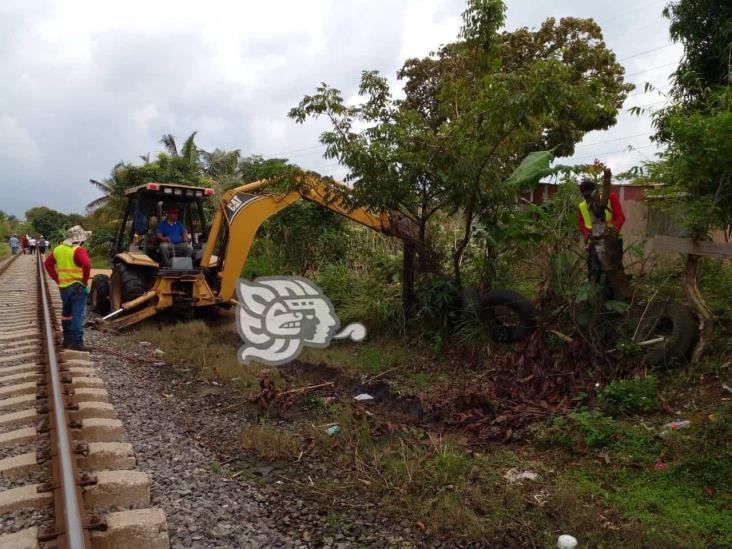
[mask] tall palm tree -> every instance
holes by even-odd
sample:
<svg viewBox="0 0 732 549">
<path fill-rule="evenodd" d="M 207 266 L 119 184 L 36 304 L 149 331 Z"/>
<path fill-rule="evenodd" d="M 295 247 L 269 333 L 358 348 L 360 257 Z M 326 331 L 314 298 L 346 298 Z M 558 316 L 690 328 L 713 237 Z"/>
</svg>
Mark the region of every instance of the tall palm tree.
<svg viewBox="0 0 732 549">
<path fill-rule="evenodd" d="M 127 200 L 124 192 L 128 188 L 127 179 L 127 167 L 124 162 L 119 162 L 112 170 L 109 177 L 101 181 L 90 179 L 90 183 L 103 193 L 102 196 L 94 200 L 85 206 L 90 213 L 100 212 L 110 219 L 116 219 L 125 211 Z"/>
<path fill-rule="evenodd" d="M 163 135 L 160 142 L 164 145 L 167 153 L 174 158 L 184 158 L 192 168 L 197 168 L 199 165 L 199 158 L 203 150 L 199 148 L 195 143 L 195 137 L 198 131 L 194 131 L 185 141 L 182 148 L 179 150 L 174 136 L 171 134 L 167 134 Z"/>
<path fill-rule="evenodd" d="M 228 151 L 216 148 L 213 152 L 201 151 L 200 155 L 203 169 L 203 174 L 213 180 L 218 194 L 224 191 L 239 185 L 243 182 L 239 165 L 241 158 L 241 153 L 239 149 Z"/>
</svg>

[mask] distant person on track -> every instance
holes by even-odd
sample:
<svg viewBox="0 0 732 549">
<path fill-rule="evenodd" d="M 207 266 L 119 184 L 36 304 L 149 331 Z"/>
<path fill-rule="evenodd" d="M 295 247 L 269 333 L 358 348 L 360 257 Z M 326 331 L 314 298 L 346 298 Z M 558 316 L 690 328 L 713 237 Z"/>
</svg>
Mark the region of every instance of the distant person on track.
<svg viewBox="0 0 732 549">
<path fill-rule="evenodd" d="M 28 245 L 28 236 L 26 233 L 21 239 L 22 254 L 26 254 L 27 253 Z"/>
<path fill-rule="evenodd" d="M 89 257 L 85 249 L 81 246 L 91 235 L 91 231 L 84 231 L 82 227 L 77 225 L 68 230 L 62 243 L 56 247 L 45 261 L 44 265 L 49 275 L 59 286 L 62 302 L 62 310 L 63 346 L 68 349 L 83 351 L 92 351 L 83 342 L 83 327 L 88 289 L 88 282 L 91 266 Z"/>
<path fill-rule="evenodd" d="M 190 257 L 192 254 L 192 248 L 188 234 L 183 224 L 178 221 L 179 210 L 174 207 L 169 207 L 166 212 L 166 219 L 162 220 L 157 226 L 156 231 L 156 236 L 159 243 L 159 248 L 161 256 L 161 263 L 163 267 L 171 267 L 171 256 L 182 257 Z"/>
<path fill-rule="evenodd" d="M 13 256 L 17 254 L 20 243 L 15 233 L 12 233 L 9 240 L 9 245 L 11 249 L 11 255 L 14 255 Z"/>
<path fill-rule="evenodd" d="M 37 247 L 37 239 L 31 237 L 28 242 L 29 249 L 31 255 L 35 255 Z"/>
<path fill-rule="evenodd" d="M 39 236 L 38 244 L 39 254 L 44 255 L 48 246 L 48 243 L 43 235 Z"/>
<path fill-rule="evenodd" d="M 580 189 L 583 199 L 579 204 L 578 219 L 579 229 L 585 241 L 585 248 L 588 254 L 587 263 L 588 279 L 599 282 L 602 271 L 601 262 L 592 242 L 592 220 L 589 206 L 597 192 L 597 187 L 594 181 L 585 178 L 580 184 Z M 609 194 L 605 217 L 610 231 L 616 231 L 621 255 L 623 247 L 622 236 L 620 232 L 625 221 L 624 213 L 617 193 L 613 191 Z"/>
</svg>

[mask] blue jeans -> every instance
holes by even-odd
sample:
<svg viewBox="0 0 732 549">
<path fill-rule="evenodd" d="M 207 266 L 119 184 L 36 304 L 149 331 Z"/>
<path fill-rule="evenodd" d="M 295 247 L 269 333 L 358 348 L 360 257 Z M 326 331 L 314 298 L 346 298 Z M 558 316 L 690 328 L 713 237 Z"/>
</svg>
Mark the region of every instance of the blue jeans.
<svg viewBox="0 0 732 549">
<path fill-rule="evenodd" d="M 13 247 L 11 248 L 12 254 L 13 256 L 17 254 L 18 248 L 19 247 Z"/>
<path fill-rule="evenodd" d="M 75 283 L 67 287 L 61 288 L 60 291 L 62 302 L 62 320 L 63 336 L 65 344 L 76 345 L 83 345 L 83 324 L 85 316 L 86 298 L 84 287 L 81 283 Z"/>
</svg>

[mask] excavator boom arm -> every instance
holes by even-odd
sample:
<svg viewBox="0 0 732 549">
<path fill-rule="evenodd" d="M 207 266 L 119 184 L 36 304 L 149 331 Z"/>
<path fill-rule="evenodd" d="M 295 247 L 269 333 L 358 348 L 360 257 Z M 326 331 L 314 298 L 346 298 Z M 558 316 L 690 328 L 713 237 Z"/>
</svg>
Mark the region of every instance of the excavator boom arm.
<svg viewBox="0 0 732 549">
<path fill-rule="evenodd" d="M 221 281 L 218 297 L 222 302 L 230 301 L 234 294 L 236 281 L 240 276 L 258 229 L 264 221 L 281 210 L 303 199 L 316 203 L 348 218 L 379 232 L 406 240 L 416 241 L 417 235 L 416 224 L 410 219 L 396 212 L 383 212 L 375 214 L 363 208 L 350 208 L 326 185 L 319 178 L 308 176 L 303 178 L 302 185 L 296 190 L 281 194 L 256 192 L 272 184 L 271 180 L 262 180 L 247 184 L 226 192 L 222 198 L 216 212 L 201 264 L 208 265 L 222 230 L 227 224 L 228 234 L 223 261 L 223 268 L 219 273 Z"/>
</svg>

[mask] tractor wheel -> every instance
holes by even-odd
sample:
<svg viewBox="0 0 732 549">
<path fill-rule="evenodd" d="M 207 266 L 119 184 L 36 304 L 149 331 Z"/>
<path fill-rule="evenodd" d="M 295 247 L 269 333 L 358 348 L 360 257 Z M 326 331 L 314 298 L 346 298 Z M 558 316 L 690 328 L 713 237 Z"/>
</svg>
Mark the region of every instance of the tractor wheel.
<svg viewBox="0 0 732 549">
<path fill-rule="evenodd" d="M 533 305 L 525 298 L 519 294 L 510 290 L 492 290 L 482 297 L 480 303 L 481 311 L 485 314 L 490 326 L 490 330 L 493 340 L 506 343 L 517 342 L 527 338 L 533 333 L 537 325 L 537 312 Z"/>
<path fill-rule="evenodd" d="M 636 342 L 641 342 L 662 338 L 659 342 L 645 347 L 644 359 L 646 364 L 654 366 L 667 367 L 687 357 L 693 346 L 698 334 L 698 324 L 696 319 L 689 309 L 680 303 L 674 302 L 665 303 L 656 301 L 649 306 L 639 324 L 636 338 Z"/>
<path fill-rule="evenodd" d="M 110 309 L 110 280 L 108 276 L 103 274 L 93 276 L 89 296 L 89 304 L 94 312 L 101 315 L 106 315 Z"/>
<path fill-rule="evenodd" d="M 137 269 L 123 263 L 116 263 L 113 268 L 110 285 L 110 299 L 113 311 L 119 309 L 122 303 L 126 303 L 143 295 L 147 289 L 141 272 Z"/>
</svg>

